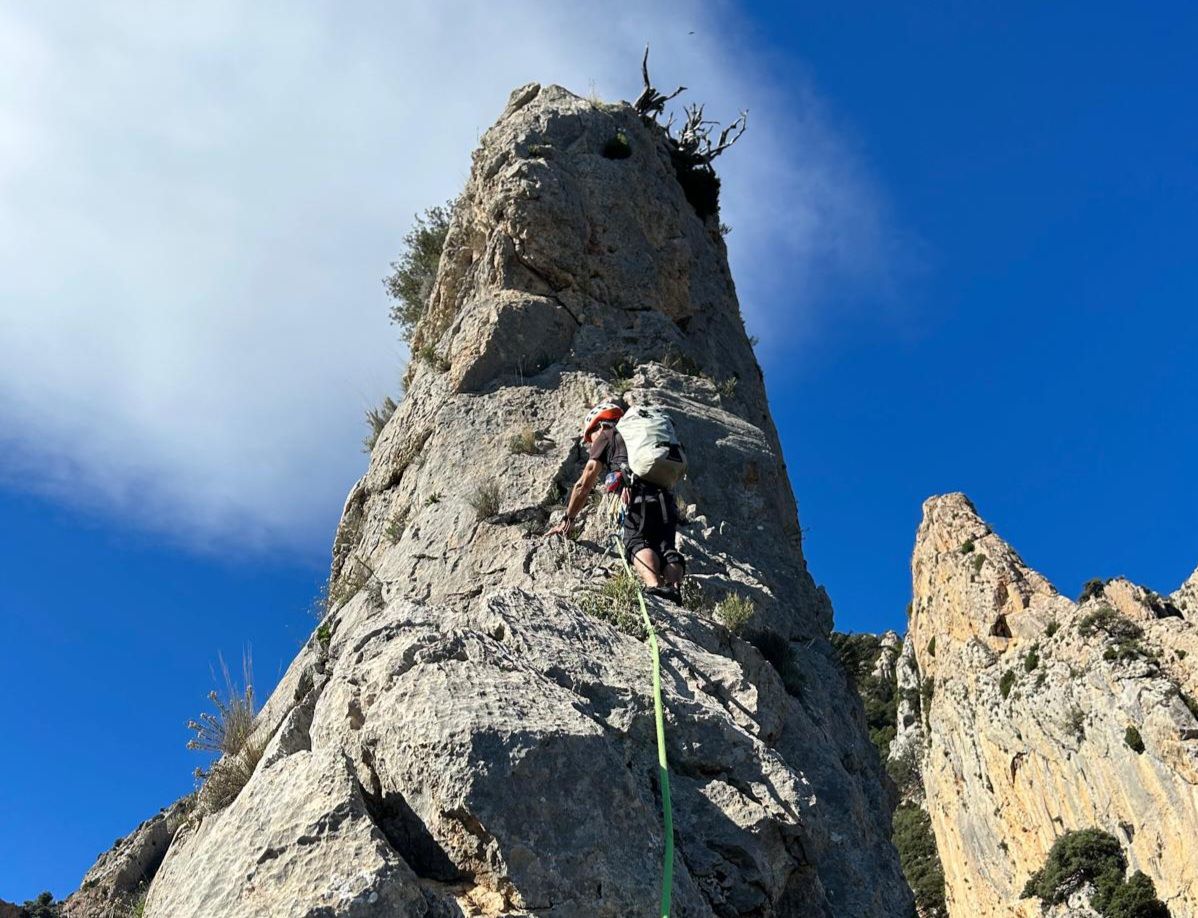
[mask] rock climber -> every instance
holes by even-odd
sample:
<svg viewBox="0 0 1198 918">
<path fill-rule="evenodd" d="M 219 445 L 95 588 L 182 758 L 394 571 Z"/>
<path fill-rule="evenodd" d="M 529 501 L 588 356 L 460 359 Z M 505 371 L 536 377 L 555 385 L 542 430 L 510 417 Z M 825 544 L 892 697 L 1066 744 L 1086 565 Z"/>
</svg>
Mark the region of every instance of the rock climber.
<svg viewBox="0 0 1198 918">
<path fill-rule="evenodd" d="M 633 474 L 626 439 L 617 425 L 626 413 L 617 403 L 606 401 L 589 410 L 581 430 L 581 444 L 587 448 L 588 460 L 570 493 L 563 519 L 547 531 L 546 535 L 569 535 L 597 482 L 604 476 L 604 488 L 610 492 L 618 492 L 622 506 L 622 542 L 626 556 L 644 583 L 647 593 L 676 602 L 681 602 L 680 590 L 685 571 L 685 560 L 676 547 L 678 512 L 672 489 Z M 634 419 L 639 425 L 645 416 L 661 425 L 662 412 L 633 408 L 627 422 L 633 438 L 642 439 L 639 427 L 632 427 Z M 684 473 L 685 461 L 679 445 L 674 443 L 672 449 Z M 648 476 L 668 482 L 674 474 L 661 475 L 656 468 Z M 663 422 L 670 427 L 666 440 L 677 440 L 667 419 Z M 660 439 L 661 426 L 648 439 Z"/>
</svg>

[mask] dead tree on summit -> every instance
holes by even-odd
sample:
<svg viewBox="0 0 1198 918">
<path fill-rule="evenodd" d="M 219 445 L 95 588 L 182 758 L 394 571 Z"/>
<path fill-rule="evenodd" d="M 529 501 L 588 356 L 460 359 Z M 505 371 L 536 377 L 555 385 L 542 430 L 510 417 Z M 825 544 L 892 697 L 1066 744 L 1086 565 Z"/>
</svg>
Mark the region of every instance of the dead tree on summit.
<svg viewBox="0 0 1198 918">
<path fill-rule="evenodd" d="M 643 116 L 650 117 L 655 120 L 663 112 L 666 103 L 687 89 L 681 85 L 670 95 L 664 95 L 656 90 L 651 84 L 647 64 L 649 53 L 649 47 L 647 43 L 642 62 L 642 75 L 644 88 L 634 103 L 635 110 Z"/>
<path fill-rule="evenodd" d="M 677 137 L 673 138 L 680 153 L 694 162 L 710 165 L 711 161 L 735 143 L 743 134 L 747 127 L 747 111 L 742 111 L 736 120 L 722 129 L 717 140 L 713 144 L 711 135 L 714 128 L 719 127 L 718 122 L 703 119 L 704 105 L 695 104 L 685 109 L 686 120 Z M 671 124 L 667 124 L 667 135 Z"/>
</svg>

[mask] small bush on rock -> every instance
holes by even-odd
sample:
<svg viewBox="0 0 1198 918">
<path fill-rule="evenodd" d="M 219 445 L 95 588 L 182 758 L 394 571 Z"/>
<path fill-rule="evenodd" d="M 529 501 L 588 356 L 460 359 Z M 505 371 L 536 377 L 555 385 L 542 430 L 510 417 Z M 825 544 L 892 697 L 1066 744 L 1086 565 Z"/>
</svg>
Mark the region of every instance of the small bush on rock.
<svg viewBox="0 0 1198 918">
<path fill-rule="evenodd" d="M 1151 879 L 1137 871 L 1129 880 L 1124 879 L 1127 863 L 1120 844 L 1114 836 L 1096 828 L 1068 832 L 1057 839 L 1050 850 L 1043 867 L 1030 877 L 1022 893 L 1022 898 L 1039 897 L 1045 906 L 1061 903 L 1090 883 L 1093 887 L 1089 905 L 1103 918 L 1168 918 L 1170 912 L 1157 897 Z"/>
<path fill-rule="evenodd" d="M 1033 644 L 1025 656 L 1023 662 L 1025 671 L 1030 673 L 1038 667 L 1040 658 L 1038 652 L 1039 648 L 1039 644 Z"/>
<path fill-rule="evenodd" d="M 638 591 L 639 585 L 635 578 L 623 570 L 608 579 L 599 590 L 585 593 L 579 600 L 579 606 L 587 613 L 611 624 L 621 631 L 639 639 L 644 639 L 646 635 L 639 609 Z"/>
<path fill-rule="evenodd" d="M 367 453 L 371 452 L 387 423 L 397 409 L 399 405 L 388 395 L 378 408 L 369 409 L 364 413 L 369 430 L 367 435 L 363 440 L 363 451 Z"/>
<path fill-rule="evenodd" d="M 1100 596 L 1104 595 L 1105 582 L 1099 578 L 1092 578 L 1084 584 L 1077 600 L 1079 604 Z"/>
<path fill-rule="evenodd" d="M 715 618 L 733 633 L 739 633 L 753 616 L 756 610 L 752 601 L 737 594 L 733 594 L 726 597 L 716 604 L 714 611 Z"/>
<path fill-rule="evenodd" d="M 415 216 L 413 226 L 403 238 L 401 251 L 396 261 L 391 264 L 392 272 L 383 282 L 387 292 L 394 302 L 390 310 L 391 321 L 400 327 L 403 338 L 409 340 L 414 327 L 426 310 L 436 277 L 451 217 L 453 202 L 449 201 L 446 205 L 429 208 L 423 214 Z"/>
<path fill-rule="evenodd" d="M 1138 754 L 1142 754 L 1145 750 L 1145 746 L 1140 733 L 1134 725 L 1128 725 L 1125 730 L 1124 739 L 1124 743 L 1131 749 Z"/>
<path fill-rule="evenodd" d="M 1008 669 L 1001 676 L 999 682 L 999 688 L 1000 694 L 1003 699 L 1007 699 L 1016 680 L 1016 676 L 1014 672 Z"/>
</svg>

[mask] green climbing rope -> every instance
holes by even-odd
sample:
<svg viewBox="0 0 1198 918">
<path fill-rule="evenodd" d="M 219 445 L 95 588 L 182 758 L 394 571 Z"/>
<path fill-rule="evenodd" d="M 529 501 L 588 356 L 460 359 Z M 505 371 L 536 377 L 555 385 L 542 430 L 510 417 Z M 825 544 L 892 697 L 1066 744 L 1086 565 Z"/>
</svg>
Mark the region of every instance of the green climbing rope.
<svg viewBox="0 0 1198 918">
<path fill-rule="evenodd" d="M 644 625 L 648 634 L 653 661 L 652 676 L 660 784 L 662 801 L 664 845 L 660 912 L 662 918 L 669 918 L 671 905 L 673 864 L 673 824 L 664 725 L 664 710 L 661 691 L 660 656 L 656 633 L 647 609 L 640 580 L 634 575 L 617 536 L 613 536 L 618 554 L 622 561 L 626 573 L 637 587 L 637 594 Z"/>
</svg>

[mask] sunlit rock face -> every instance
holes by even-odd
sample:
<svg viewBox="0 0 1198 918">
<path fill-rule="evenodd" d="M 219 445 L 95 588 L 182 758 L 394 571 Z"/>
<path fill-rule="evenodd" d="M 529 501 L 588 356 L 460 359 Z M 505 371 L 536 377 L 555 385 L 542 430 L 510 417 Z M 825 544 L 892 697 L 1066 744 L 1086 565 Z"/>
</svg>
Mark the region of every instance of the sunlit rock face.
<svg viewBox="0 0 1198 918">
<path fill-rule="evenodd" d="M 698 214 L 663 130 L 627 106 L 592 103 L 555 86 L 517 89 L 497 123 L 483 136 L 450 228 L 428 311 L 415 332 L 406 396 L 375 443 L 367 472 L 349 493 L 333 549 L 330 613 L 297 657 L 258 720 L 266 754 L 233 803 L 213 812 L 201 797 L 154 876 L 145 909 L 147 916 L 648 916 L 656 913 L 663 847 L 647 645 L 587 611 L 584 599 L 615 571 L 610 518 L 595 508 L 577 542 L 542 537 L 550 513 L 581 468 L 574 444 L 582 415 L 597 399 L 618 389 L 630 403 L 666 406 L 688 449 L 692 470 L 678 495 L 686 510 L 679 541 L 707 603 L 651 605 L 660 633 L 676 836 L 674 914 L 690 916 L 900 916 L 912 907 L 888 838 L 890 815 L 862 711 L 828 645 L 831 604 L 806 571 L 796 511 L 759 369 L 743 326 L 716 213 Z M 773 660 L 717 622 L 710 604 L 732 593 L 752 600 L 757 610 L 750 627 Z M 513 452 L 508 441 L 520 431 L 535 448 Z"/>
<path fill-rule="evenodd" d="M 952 494 L 927 501 L 912 562 L 914 593 L 907 646 L 917 665 L 914 680 L 924 689 L 921 717 L 906 724 L 907 741 L 927 743 L 920 763 L 926 799 L 945 873 L 947 899 L 952 916 L 1039 915 L 1039 901 L 1018 899 L 1029 874 L 1041 867 L 1054 840 L 1069 829 L 1098 828 L 1115 835 L 1125 846 L 1131 869 L 1147 873 L 1176 916 L 1198 914 L 1198 862 L 1192 841 L 1198 837 L 1198 654 L 1194 576 L 1173 596 L 1161 596 L 1120 578 L 1095 585 L 1080 604 L 1063 597 L 984 522 L 964 495 Z M 900 711 L 900 740 L 904 739 L 904 712 Z"/>
</svg>

